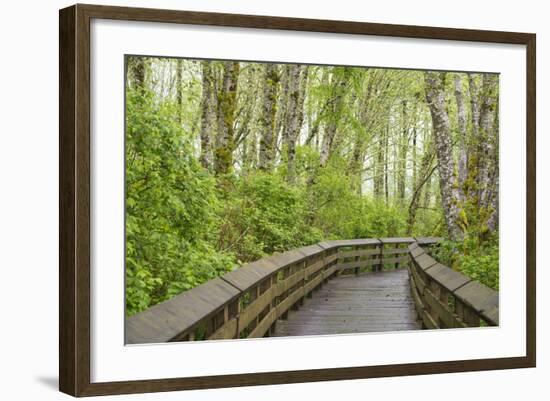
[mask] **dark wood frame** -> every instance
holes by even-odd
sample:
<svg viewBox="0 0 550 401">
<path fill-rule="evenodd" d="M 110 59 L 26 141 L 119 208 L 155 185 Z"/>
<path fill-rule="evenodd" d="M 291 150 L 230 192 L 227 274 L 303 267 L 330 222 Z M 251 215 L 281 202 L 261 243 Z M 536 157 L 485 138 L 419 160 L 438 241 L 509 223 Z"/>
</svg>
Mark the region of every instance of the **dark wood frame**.
<svg viewBox="0 0 550 401">
<path fill-rule="evenodd" d="M 59 72 L 60 92 L 59 117 L 60 121 L 59 220 L 60 229 L 59 244 L 60 275 L 59 298 L 59 387 L 61 391 L 74 396 L 85 396 L 272 384 L 367 378 L 532 367 L 536 365 L 536 269 L 535 262 L 536 150 L 536 34 L 352 22 L 150 9 L 88 5 L 76 5 L 60 10 L 59 18 L 60 34 L 60 68 Z M 92 18 L 236 27 L 353 34 L 399 37 L 517 44 L 526 46 L 527 94 L 526 146 L 527 151 L 526 282 L 526 357 L 517 357 L 358 367 L 238 374 L 228 375 L 94 383 L 90 382 L 90 105 L 90 22 Z"/>
</svg>

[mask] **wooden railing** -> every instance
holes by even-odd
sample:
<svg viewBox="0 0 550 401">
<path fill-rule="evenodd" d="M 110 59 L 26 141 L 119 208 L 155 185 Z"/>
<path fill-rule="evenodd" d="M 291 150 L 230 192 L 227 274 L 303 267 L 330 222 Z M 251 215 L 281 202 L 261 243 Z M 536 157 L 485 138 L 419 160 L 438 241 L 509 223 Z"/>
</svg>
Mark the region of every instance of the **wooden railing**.
<svg viewBox="0 0 550 401">
<path fill-rule="evenodd" d="M 439 263 L 425 251 L 419 243 L 411 243 L 409 247 L 411 258 L 409 269 L 409 276 L 411 284 L 411 291 L 414 299 L 417 312 L 424 328 L 449 328 L 478 327 L 482 325 L 499 326 L 499 293 L 492 289 L 450 268 Z"/>
<path fill-rule="evenodd" d="M 341 274 L 357 274 L 368 271 L 379 271 L 383 269 L 406 267 L 416 276 L 410 281 L 414 286 L 414 294 L 420 317 L 428 315 L 437 322 L 439 315 L 435 318 L 426 311 L 432 311 L 431 304 L 425 301 L 426 285 L 417 287 L 428 280 L 416 268 L 418 262 L 415 256 L 414 269 L 411 263 L 412 252 L 421 257 L 419 244 L 423 246 L 438 243 L 438 238 L 381 238 L 328 241 L 263 258 L 201 285 L 126 319 L 126 344 L 212 339 L 250 338 L 267 336 L 274 330 L 277 319 L 287 319 L 289 310 L 298 309 L 311 294 L 331 278 Z M 468 302 L 466 307 L 471 309 Z M 492 321 L 484 317 L 487 322 Z"/>
</svg>

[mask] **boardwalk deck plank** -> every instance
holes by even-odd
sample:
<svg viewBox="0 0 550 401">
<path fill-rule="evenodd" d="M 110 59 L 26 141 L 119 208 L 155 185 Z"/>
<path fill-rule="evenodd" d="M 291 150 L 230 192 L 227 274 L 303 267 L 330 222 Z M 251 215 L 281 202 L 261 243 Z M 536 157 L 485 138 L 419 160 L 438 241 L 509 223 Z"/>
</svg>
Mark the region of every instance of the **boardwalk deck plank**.
<svg viewBox="0 0 550 401">
<path fill-rule="evenodd" d="M 304 304 L 299 310 L 290 312 L 287 320 L 281 320 L 277 321 L 276 329 L 272 336 L 290 336 L 336 334 L 410 330 L 416 330 L 421 328 L 418 322 L 413 300 L 410 293 L 409 279 L 407 270 L 399 269 L 355 276 L 340 276 L 328 282 L 321 290 L 314 292 L 311 299 L 306 299 Z"/>
</svg>

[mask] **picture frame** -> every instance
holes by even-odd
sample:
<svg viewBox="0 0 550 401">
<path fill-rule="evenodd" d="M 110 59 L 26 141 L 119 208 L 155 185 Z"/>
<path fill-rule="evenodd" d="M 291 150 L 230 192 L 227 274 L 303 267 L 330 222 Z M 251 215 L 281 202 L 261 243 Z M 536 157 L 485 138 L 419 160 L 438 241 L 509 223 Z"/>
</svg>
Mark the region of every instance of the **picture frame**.
<svg viewBox="0 0 550 401">
<path fill-rule="evenodd" d="M 87 5 L 78 4 L 61 10 L 59 15 L 60 41 L 59 91 L 60 95 L 59 112 L 60 135 L 59 196 L 59 385 L 60 391 L 75 396 L 87 396 L 290 383 L 473 371 L 536 367 L 536 267 L 535 263 L 536 243 L 536 89 L 536 38 L 535 34 L 385 24 L 198 12 Z M 289 35 L 307 32 L 311 35 L 350 35 L 400 39 L 410 39 L 519 45 L 525 48 L 525 69 L 526 73 L 525 166 L 525 237 L 516 240 L 525 246 L 525 300 L 524 355 L 469 359 L 458 359 L 437 361 L 272 371 L 256 371 L 248 373 L 108 381 L 94 381 L 92 377 L 94 333 L 92 329 L 93 266 L 91 260 L 93 249 L 91 214 L 94 208 L 91 187 L 94 166 L 91 159 L 92 129 L 92 47 L 91 26 L 93 20 L 126 21 L 145 23 L 178 24 L 205 27 L 238 28 L 242 30 L 265 30 L 284 31 Z"/>
</svg>

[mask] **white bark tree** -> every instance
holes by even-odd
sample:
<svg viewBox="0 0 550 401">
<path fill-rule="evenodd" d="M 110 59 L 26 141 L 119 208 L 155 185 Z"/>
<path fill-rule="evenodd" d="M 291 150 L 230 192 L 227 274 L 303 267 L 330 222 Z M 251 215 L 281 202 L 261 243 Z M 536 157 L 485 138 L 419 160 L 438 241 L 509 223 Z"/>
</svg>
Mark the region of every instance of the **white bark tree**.
<svg viewBox="0 0 550 401">
<path fill-rule="evenodd" d="M 463 233 L 458 224 L 459 210 L 458 201 L 458 192 L 455 184 L 456 178 L 454 174 L 454 161 L 452 153 L 452 146 L 449 117 L 446 108 L 446 101 L 444 79 L 446 73 L 436 72 L 425 72 L 424 76 L 426 87 L 426 98 L 432 119 L 432 123 L 436 153 L 438 161 L 439 182 L 440 186 L 441 200 L 448 232 L 451 240 L 458 240 L 462 238 Z"/>
</svg>

